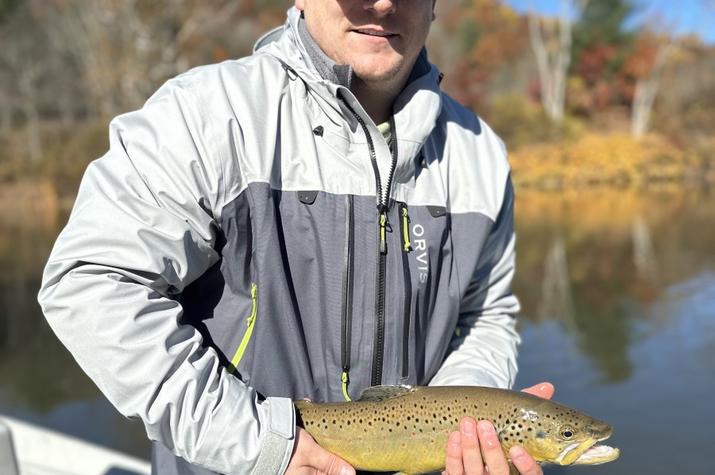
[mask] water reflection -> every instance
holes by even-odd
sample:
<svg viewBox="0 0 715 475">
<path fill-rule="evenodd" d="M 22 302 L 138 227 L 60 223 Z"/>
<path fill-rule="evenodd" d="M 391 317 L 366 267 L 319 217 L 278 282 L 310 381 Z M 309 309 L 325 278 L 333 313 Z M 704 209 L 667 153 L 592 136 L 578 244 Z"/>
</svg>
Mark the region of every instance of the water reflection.
<svg viewBox="0 0 715 475">
<path fill-rule="evenodd" d="M 715 197 L 707 190 L 664 189 L 660 190 L 621 190 L 557 193 L 517 192 L 516 222 L 519 244 L 516 290 L 523 307 L 519 387 L 549 379 L 557 385 L 557 399 L 612 422 L 616 429 L 613 443 L 622 448 L 622 459 L 589 473 L 668 473 L 679 469 L 694 473 L 707 473 L 712 462 L 706 460 L 715 438 L 712 433 L 715 417 L 709 402 L 715 392 L 715 218 Z M 127 422 L 109 405 L 52 334 L 35 302 L 42 268 L 57 230 L 55 225 L 17 223 L 0 225 L 0 396 L 0 411 L 140 456 L 147 457 L 147 439 L 140 424 Z M 547 473 L 574 473 L 590 471 L 584 468 L 548 468 Z M 688 427 L 674 436 L 672 427 Z M 668 453 L 667 461 L 653 455 Z"/>
<path fill-rule="evenodd" d="M 628 474 L 708 473 L 712 470 L 709 456 L 715 437 L 712 431 L 715 415 L 711 405 L 715 382 L 715 197 L 706 190 L 663 189 L 654 191 L 618 190 L 555 194 L 520 193 L 517 198 L 517 229 L 520 236 L 516 291 L 521 298 L 524 310 L 518 386 L 526 386 L 545 379 L 555 382 L 558 400 L 610 421 L 616 429 L 611 443 L 623 449 L 621 459 L 605 466 L 590 469 L 591 473 Z M 567 468 L 547 467 L 547 475 L 590 471 L 582 467 Z"/>
<path fill-rule="evenodd" d="M 141 424 L 130 423 L 114 410 L 57 339 L 44 320 L 36 300 L 36 293 L 40 286 L 42 269 L 58 231 L 55 221 L 34 221 L 30 227 L 25 223 L 0 224 L 0 330 L 0 413 L 12 416 L 139 456 L 148 458 L 148 443 Z"/>
<path fill-rule="evenodd" d="M 583 191 L 576 193 L 520 193 L 517 198 L 517 230 L 519 238 L 518 272 L 515 290 L 522 300 L 525 317 L 532 321 L 556 320 L 561 322 L 582 351 L 599 369 L 599 375 L 607 382 L 623 381 L 632 375 L 632 366 L 628 357 L 634 314 L 632 308 L 635 303 L 649 303 L 659 298 L 667 287 L 713 267 L 715 252 L 715 228 L 709 238 L 702 237 L 715 221 L 715 198 L 705 190 L 666 189 L 653 191 L 627 189 Z"/>
</svg>

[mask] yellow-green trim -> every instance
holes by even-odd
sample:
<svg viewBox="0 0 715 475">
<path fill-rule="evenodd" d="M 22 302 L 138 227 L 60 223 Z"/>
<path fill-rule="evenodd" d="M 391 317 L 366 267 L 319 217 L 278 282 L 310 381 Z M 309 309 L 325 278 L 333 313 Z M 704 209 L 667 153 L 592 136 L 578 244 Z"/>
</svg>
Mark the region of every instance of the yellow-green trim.
<svg viewBox="0 0 715 475">
<path fill-rule="evenodd" d="M 349 376 L 347 371 L 343 371 L 341 377 L 342 386 L 342 390 L 343 396 L 347 402 L 351 402 L 351 399 L 348 393 L 347 388 L 349 381 Z"/>
<path fill-rule="evenodd" d="M 407 207 L 403 205 L 402 210 L 403 237 L 404 243 L 403 250 L 408 253 L 411 249 L 411 244 L 409 234 L 409 219 Z"/>
<path fill-rule="evenodd" d="M 234 372 L 243 357 L 248 344 L 252 335 L 257 315 L 257 285 L 252 282 L 251 289 L 251 294 L 252 304 L 251 313 L 247 320 L 247 328 L 243 336 L 239 346 L 231 361 L 231 372 Z"/>
</svg>

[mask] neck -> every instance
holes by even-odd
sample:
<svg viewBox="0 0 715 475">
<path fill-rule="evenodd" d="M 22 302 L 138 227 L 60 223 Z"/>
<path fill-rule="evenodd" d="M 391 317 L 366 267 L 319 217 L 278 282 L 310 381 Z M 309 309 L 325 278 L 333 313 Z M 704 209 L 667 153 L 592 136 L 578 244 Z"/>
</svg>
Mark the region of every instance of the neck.
<svg viewBox="0 0 715 475">
<path fill-rule="evenodd" d="M 393 110 L 393 103 L 406 82 L 406 78 L 402 80 L 397 84 L 377 83 L 372 83 L 364 81 L 355 76 L 351 89 L 357 99 L 375 124 L 379 124 L 387 121 L 392 116 Z"/>
</svg>

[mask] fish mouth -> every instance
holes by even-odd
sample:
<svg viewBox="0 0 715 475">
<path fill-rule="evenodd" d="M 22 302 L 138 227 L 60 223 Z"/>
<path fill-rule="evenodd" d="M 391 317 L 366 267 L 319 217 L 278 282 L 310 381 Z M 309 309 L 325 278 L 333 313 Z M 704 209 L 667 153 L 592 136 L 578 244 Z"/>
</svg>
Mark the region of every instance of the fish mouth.
<svg viewBox="0 0 715 475">
<path fill-rule="evenodd" d="M 563 452 L 558 456 L 557 462 L 561 465 L 596 465 L 606 463 L 614 460 L 618 458 L 620 454 L 620 449 L 597 443 L 607 439 L 609 436 L 598 439 L 590 438 L 580 443 L 575 443 L 565 448 Z"/>
</svg>

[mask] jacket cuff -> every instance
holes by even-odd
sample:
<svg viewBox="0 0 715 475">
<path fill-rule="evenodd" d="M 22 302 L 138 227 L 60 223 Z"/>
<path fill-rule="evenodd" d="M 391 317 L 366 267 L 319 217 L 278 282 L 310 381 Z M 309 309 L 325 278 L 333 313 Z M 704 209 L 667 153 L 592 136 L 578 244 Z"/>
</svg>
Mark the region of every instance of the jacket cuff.
<svg viewBox="0 0 715 475">
<path fill-rule="evenodd" d="M 251 475 L 264 475 L 283 474 L 286 470 L 292 454 L 295 437 L 295 411 L 292 400 L 288 398 L 269 397 L 260 405 L 266 412 L 265 416 L 266 430 L 259 455 Z"/>
</svg>

